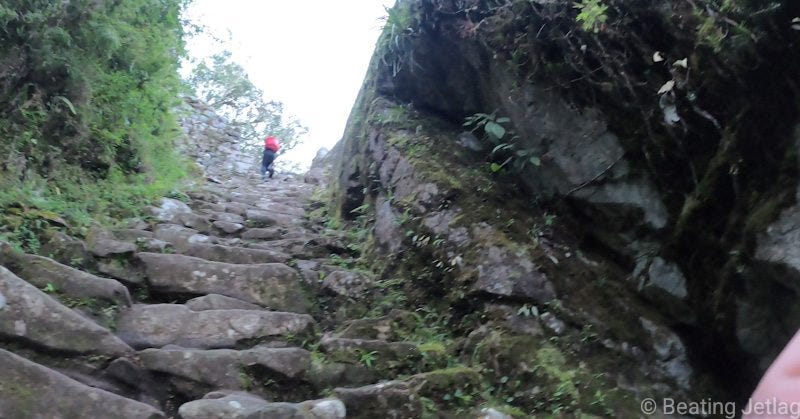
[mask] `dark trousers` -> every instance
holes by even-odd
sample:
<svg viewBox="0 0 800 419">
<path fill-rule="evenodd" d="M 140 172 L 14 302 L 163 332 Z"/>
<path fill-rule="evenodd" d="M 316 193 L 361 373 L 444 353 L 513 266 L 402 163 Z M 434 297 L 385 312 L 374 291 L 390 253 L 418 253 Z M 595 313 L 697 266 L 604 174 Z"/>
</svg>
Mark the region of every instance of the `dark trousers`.
<svg viewBox="0 0 800 419">
<path fill-rule="evenodd" d="M 261 173 L 262 177 L 265 176 L 266 172 L 269 171 L 269 177 L 272 178 L 274 171 L 272 165 L 275 159 L 276 155 L 274 151 L 268 149 L 264 149 L 261 166 Z"/>
</svg>

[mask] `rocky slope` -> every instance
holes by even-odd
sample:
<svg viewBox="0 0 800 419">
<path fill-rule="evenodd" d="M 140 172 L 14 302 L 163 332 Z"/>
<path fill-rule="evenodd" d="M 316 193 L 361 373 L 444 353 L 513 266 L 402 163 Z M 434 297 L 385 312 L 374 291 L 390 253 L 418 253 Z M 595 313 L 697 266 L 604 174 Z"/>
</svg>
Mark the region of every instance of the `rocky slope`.
<svg viewBox="0 0 800 419">
<path fill-rule="evenodd" d="M 79 417 L 160 418 L 419 418 L 642 417 L 642 399 L 741 400 L 798 324 L 796 262 L 798 109 L 798 38 L 790 17 L 800 15 L 800 4 L 726 1 L 608 2 L 604 17 L 584 27 L 571 3 L 548 1 L 401 1 L 391 14 L 341 142 L 328 155 L 319 154 L 304 183 L 292 176 L 261 182 L 251 156 L 241 152 L 235 132 L 197 102 L 185 122 L 184 152 L 198 161 L 197 182 L 182 201 L 165 198 L 149 217 L 90 231 L 81 239 L 54 231 L 36 256 L 5 246 L 0 249 L 0 351 L 0 418 Z"/>
<path fill-rule="evenodd" d="M 342 266 L 351 253 L 338 233 L 308 220 L 307 207 L 321 204 L 312 197 L 313 187 L 290 176 L 262 182 L 248 156 L 239 153 L 235 135 L 226 135 L 226 127 L 206 123 L 210 116 L 188 118 L 189 144 L 210 181 L 198 183 L 184 202 L 165 198 L 148 219 L 129 220 L 114 230 L 93 229 L 83 241 L 56 231 L 42 249 L 43 255 L 25 254 L 3 243 L 0 255 L 0 368 L 5 372 L 0 388 L 0 418 L 230 418 L 234 417 L 317 418 L 368 417 L 379 411 L 411 418 L 421 412 L 421 401 L 408 381 L 378 382 L 395 376 L 390 371 L 401 370 L 411 373 L 437 369 L 423 357 L 429 352 L 397 334 L 400 319 L 405 330 L 413 331 L 419 321 L 416 314 L 399 310 L 384 318 L 363 316 L 355 325 L 346 317 L 331 318 L 327 305 L 338 307 L 369 284 L 369 276 Z M 377 368 L 377 359 L 393 367 Z"/>
<path fill-rule="evenodd" d="M 53 230 L 39 255 L 27 254 L 0 242 L 0 366 L 6 378 L 0 382 L 0 418 L 250 418 L 412 418 L 443 414 L 504 419 L 503 403 L 487 404 L 473 397 L 483 386 L 480 370 L 459 361 L 449 334 L 438 313 L 404 310 L 392 280 L 375 276 L 358 257 L 365 249 L 361 231 L 339 229 L 333 219 L 324 217 L 325 189 L 286 175 L 262 182 L 249 155 L 240 151 L 237 134 L 197 103 L 183 124 L 188 135 L 183 151 L 196 158 L 202 174 L 183 201 L 166 198 L 144 219 L 123 220 L 115 229 L 93 229 L 81 239 Z M 326 170 L 318 167 L 306 177 L 312 183 L 324 182 Z"/>
<path fill-rule="evenodd" d="M 344 136 L 329 160 L 335 169 L 332 212 L 371 232 L 368 248 L 374 268 L 382 277 L 397 277 L 412 307 L 435 307 L 446 315 L 462 361 L 477 367 L 496 395 L 527 413 L 605 413 L 596 406 L 611 406 L 618 418 L 639 415 L 636 400 L 661 395 L 743 401 L 770 362 L 799 326 L 796 245 L 797 147 L 800 140 L 798 27 L 791 22 L 800 12 L 797 2 L 679 1 L 602 2 L 609 8 L 591 11 L 591 6 L 551 1 L 418 1 L 400 1 L 390 16 Z M 556 354 L 563 361 L 558 368 L 546 368 L 542 352 Z M 587 22 L 580 12 L 601 12 L 604 17 Z"/>
</svg>

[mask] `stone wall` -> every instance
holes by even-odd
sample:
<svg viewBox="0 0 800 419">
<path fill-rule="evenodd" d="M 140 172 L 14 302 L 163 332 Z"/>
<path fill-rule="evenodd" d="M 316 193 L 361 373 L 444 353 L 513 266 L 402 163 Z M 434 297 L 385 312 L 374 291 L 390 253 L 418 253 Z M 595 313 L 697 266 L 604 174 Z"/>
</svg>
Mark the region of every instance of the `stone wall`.
<svg viewBox="0 0 800 419">
<path fill-rule="evenodd" d="M 237 175 L 259 174 L 260 158 L 255 152 L 249 152 L 244 149 L 243 139 L 239 131 L 224 118 L 218 115 L 204 103 L 194 98 L 186 98 L 180 122 L 185 135 L 180 142 L 179 146 L 183 153 L 195 161 L 207 172 L 210 167 L 214 173 Z"/>
</svg>

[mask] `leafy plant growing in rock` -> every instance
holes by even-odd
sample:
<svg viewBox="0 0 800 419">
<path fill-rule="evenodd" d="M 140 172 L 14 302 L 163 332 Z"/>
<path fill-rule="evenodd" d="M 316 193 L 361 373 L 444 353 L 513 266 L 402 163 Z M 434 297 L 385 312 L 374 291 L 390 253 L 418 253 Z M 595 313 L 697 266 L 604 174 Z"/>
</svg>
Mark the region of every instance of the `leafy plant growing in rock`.
<svg viewBox="0 0 800 419">
<path fill-rule="evenodd" d="M 372 368 L 373 364 L 377 359 L 378 351 L 372 351 L 368 352 L 364 351 L 359 351 L 359 361 L 369 368 Z"/>
<path fill-rule="evenodd" d="M 579 3 L 575 3 L 573 7 L 579 10 L 579 13 L 576 18 L 577 22 L 581 23 L 582 27 L 585 31 L 590 31 L 595 33 L 599 32 L 602 25 L 607 21 L 608 17 L 606 13 L 608 6 L 604 4 L 599 0 L 583 0 Z"/>
<path fill-rule="evenodd" d="M 490 155 L 491 159 L 490 170 L 494 173 L 499 172 L 505 168 L 509 168 L 514 172 L 522 172 L 528 165 L 541 166 L 541 159 L 535 154 L 533 149 L 523 148 L 520 143 L 520 138 L 503 125 L 511 122 L 510 117 L 497 117 L 497 111 L 490 114 L 477 113 L 464 119 L 463 127 L 472 127 L 472 131 L 483 131 L 483 139 L 493 145 Z"/>
<path fill-rule="evenodd" d="M 409 4 L 399 3 L 391 8 L 386 8 L 386 20 L 377 50 L 384 51 L 380 61 L 386 66 L 391 68 L 393 77 L 399 73 L 405 64 L 416 65 L 413 57 L 412 38 L 415 33 L 414 26 L 414 16 Z"/>
</svg>

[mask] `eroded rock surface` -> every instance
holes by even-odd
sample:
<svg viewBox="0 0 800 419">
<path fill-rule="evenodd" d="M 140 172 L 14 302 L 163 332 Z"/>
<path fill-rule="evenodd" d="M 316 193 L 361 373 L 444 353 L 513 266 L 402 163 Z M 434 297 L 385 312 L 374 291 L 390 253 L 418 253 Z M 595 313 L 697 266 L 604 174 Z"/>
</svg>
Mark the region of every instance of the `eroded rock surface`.
<svg viewBox="0 0 800 419">
<path fill-rule="evenodd" d="M 292 313 L 251 310 L 209 310 L 196 312 L 183 305 L 171 304 L 142 305 L 138 304 L 120 314 L 117 324 L 117 335 L 136 348 L 159 348 L 170 344 L 191 348 L 232 348 L 244 340 L 280 337 L 288 334 L 301 335 L 309 333 L 313 329 L 314 321 L 309 315 Z"/>
</svg>

